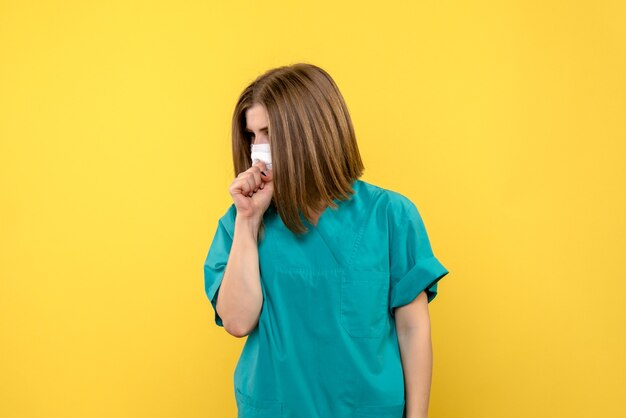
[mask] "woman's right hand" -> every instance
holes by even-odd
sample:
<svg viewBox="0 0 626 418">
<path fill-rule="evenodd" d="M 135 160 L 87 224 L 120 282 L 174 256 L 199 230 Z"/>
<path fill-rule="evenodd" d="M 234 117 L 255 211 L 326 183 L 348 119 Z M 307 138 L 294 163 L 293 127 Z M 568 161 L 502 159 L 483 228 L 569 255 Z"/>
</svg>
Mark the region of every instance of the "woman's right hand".
<svg viewBox="0 0 626 418">
<path fill-rule="evenodd" d="M 273 193 L 272 170 L 268 170 L 264 162 L 260 161 L 251 166 L 249 169 L 239 174 L 232 183 L 229 190 L 237 210 L 237 216 L 260 220 L 270 204 Z M 262 171 L 266 173 L 266 176 L 261 174 Z"/>
</svg>

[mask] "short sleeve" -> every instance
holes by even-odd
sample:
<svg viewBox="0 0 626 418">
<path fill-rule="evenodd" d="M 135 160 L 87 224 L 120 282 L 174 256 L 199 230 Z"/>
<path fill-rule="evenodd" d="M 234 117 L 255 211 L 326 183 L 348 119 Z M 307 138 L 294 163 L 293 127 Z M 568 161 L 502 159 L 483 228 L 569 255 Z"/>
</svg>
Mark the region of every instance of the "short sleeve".
<svg viewBox="0 0 626 418">
<path fill-rule="evenodd" d="M 436 297 L 438 281 L 449 272 L 438 259 L 434 256 L 423 220 L 416 206 L 407 197 L 397 194 L 399 200 L 391 207 L 389 224 L 390 238 L 390 295 L 389 308 L 391 316 L 395 316 L 395 308 L 408 304 L 416 298 L 422 291 L 426 291 L 428 304 Z"/>
<path fill-rule="evenodd" d="M 221 217 L 218 221 L 216 230 L 204 263 L 204 276 L 205 292 L 213 308 L 215 314 L 214 318 L 217 325 L 223 327 L 223 322 L 217 312 L 216 305 L 219 290 L 228 260 L 233 241 L 234 227 L 235 207 L 233 203 L 224 216 Z"/>
</svg>

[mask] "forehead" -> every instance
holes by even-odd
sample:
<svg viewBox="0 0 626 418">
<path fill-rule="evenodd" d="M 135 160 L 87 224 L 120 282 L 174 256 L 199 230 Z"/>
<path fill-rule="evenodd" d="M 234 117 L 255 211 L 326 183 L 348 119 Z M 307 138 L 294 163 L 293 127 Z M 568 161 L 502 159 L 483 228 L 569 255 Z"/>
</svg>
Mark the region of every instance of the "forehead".
<svg viewBox="0 0 626 418">
<path fill-rule="evenodd" d="M 254 104 L 253 106 L 246 110 L 245 114 L 246 120 L 246 124 L 249 129 L 259 129 L 267 126 L 267 112 L 264 106 L 258 104 Z"/>
</svg>

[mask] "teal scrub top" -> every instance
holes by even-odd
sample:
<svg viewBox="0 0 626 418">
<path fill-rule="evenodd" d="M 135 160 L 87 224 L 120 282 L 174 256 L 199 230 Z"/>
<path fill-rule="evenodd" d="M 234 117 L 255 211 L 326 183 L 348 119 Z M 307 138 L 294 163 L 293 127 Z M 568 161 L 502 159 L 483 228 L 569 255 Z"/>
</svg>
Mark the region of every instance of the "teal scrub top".
<svg viewBox="0 0 626 418">
<path fill-rule="evenodd" d="M 258 324 L 247 338 L 234 372 L 234 392 L 239 418 L 339 418 L 356 417 L 401 418 L 405 416 L 404 378 L 395 324 L 394 308 L 407 304 L 425 290 L 429 304 L 437 296 L 437 282 L 449 272 L 433 254 L 423 221 L 415 205 L 405 196 L 358 179 L 351 184 L 354 192 L 348 200 L 335 200 L 339 208 L 325 208 L 316 227 L 301 217 L 309 231 L 298 237 L 287 228 L 272 204 L 264 214 L 265 236 L 258 244 L 261 287 L 264 299 Z M 215 311 L 215 324 L 224 326 L 215 308 L 219 289 L 233 240 L 236 209 L 234 202 L 220 219 L 204 265 L 205 291 Z"/>
</svg>

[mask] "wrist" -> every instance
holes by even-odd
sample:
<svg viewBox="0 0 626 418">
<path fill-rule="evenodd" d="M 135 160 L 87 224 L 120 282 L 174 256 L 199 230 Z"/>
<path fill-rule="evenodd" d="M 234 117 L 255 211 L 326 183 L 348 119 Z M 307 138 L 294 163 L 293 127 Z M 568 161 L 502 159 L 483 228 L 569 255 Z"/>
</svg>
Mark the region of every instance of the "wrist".
<svg viewBox="0 0 626 418">
<path fill-rule="evenodd" d="M 252 235 L 256 239 L 258 234 L 258 230 L 260 226 L 261 219 L 254 217 L 244 217 L 237 214 L 235 221 L 235 230 L 239 229 L 244 231 Z"/>
</svg>

